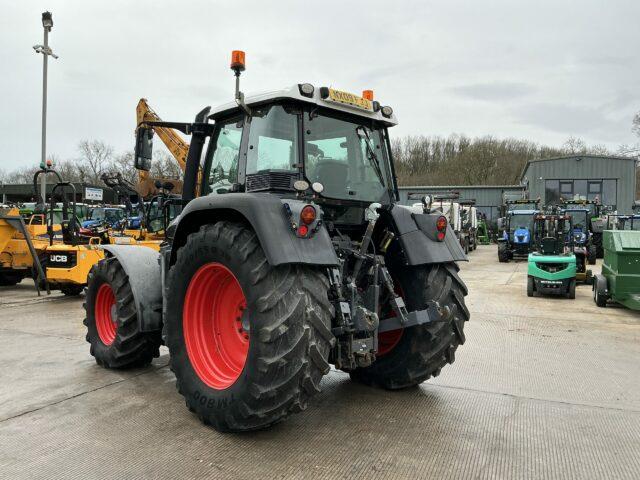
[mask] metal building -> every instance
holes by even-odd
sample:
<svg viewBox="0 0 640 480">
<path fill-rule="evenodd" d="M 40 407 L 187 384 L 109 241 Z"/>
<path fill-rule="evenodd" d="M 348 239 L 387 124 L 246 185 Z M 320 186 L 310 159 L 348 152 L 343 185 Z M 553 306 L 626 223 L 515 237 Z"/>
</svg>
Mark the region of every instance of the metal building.
<svg viewBox="0 0 640 480">
<path fill-rule="evenodd" d="M 531 198 L 541 198 L 543 204 L 547 205 L 559 203 L 561 198 L 573 198 L 577 195 L 590 199 L 599 198 L 604 205 L 611 205 L 621 213 L 629 214 L 635 201 L 636 187 L 636 159 L 631 157 L 585 155 L 577 155 L 535 160 L 531 160 L 525 165 L 521 177 L 521 182 L 527 189 Z"/>
<path fill-rule="evenodd" d="M 408 200 L 409 194 L 415 194 L 419 195 L 458 192 L 460 199 L 467 200 L 475 200 L 477 209 L 484 214 L 489 222 L 495 223 L 499 215 L 499 208 L 503 203 L 503 198 L 505 195 L 511 198 L 523 198 L 525 194 L 525 187 L 518 185 L 475 185 L 473 186 L 466 185 L 462 186 L 399 186 L 400 201 L 402 204 L 409 205 L 417 202 L 420 200 Z"/>
</svg>

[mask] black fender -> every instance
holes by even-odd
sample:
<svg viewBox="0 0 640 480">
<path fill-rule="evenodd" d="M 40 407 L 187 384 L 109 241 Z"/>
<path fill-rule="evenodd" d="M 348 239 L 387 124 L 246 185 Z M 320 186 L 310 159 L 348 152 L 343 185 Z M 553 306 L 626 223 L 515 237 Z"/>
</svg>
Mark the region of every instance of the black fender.
<svg viewBox="0 0 640 480">
<path fill-rule="evenodd" d="M 422 208 L 409 207 L 401 205 L 395 205 L 388 211 L 395 227 L 401 247 L 404 253 L 408 265 L 417 265 L 464 261 L 469 261 L 462 249 L 453 229 L 448 224 L 444 241 L 437 241 L 436 219 L 442 214 L 438 213 L 428 214 L 422 213 Z"/>
<path fill-rule="evenodd" d="M 298 238 L 292 227 L 292 221 L 298 222 L 300 209 L 310 203 L 294 199 L 283 199 L 275 195 L 266 193 L 232 193 L 212 195 L 197 198 L 189 202 L 180 215 L 173 235 L 171 263 L 175 262 L 177 249 L 184 245 L 187 236 L 196 231 L 203 225 L 223 220 L 245 221 L 250 224 L 256 234 L 270 265 L 293 264 L 307 264 L 323 266 L 336 266 L 340 264 L 325 226 L 316 222 L 310 226 L 310 230 L 317 230 L 308 238 Z M 322 212 L 318 205 L 314 205 L 320 219 Z M 291 212 L 291 219 L 287 216 L 286 203 Z"/>
<path fill-rule="evenodd" d="M 162 294 L 162 278 L 160 262 L 160 253 L 151 248 L 144 246 L 122 245 L 104 245 L 105 257 L 115 257 L 120 263 L 128 277 L 134 298 L 140 332 L 159 331 L 162 327 L 162 309 L 163 305 Z"/>
</svg>

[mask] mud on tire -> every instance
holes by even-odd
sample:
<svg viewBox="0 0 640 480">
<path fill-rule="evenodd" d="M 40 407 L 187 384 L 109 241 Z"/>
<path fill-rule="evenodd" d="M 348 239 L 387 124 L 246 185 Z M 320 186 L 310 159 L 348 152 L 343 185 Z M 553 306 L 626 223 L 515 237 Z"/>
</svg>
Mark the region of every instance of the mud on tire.
<svg viewBox="0 0 640 480">
<path fill-rule="evenodd" d="M 362 383 L 394 390 L 418 385 L 431 377 L 438 376 L 444 366 L 454 362 L 456 348 L 465 342 L 464 324 L 469 318 L 469 312 L 465 305 L 464 298 L 468 290 L 458 275 L 459 268 L 453 263 L 409 267 L 390 264 L 391 274 L 402 288 L 404 300 L 409 311 L 424 309 L 428 300 L 438 301 L 441 306 L 448 306 L 452 313 L 452 321 L 412 327 L 404 330 L 397 344 L 387 353 L 381 356 L 369 367 L 356 369 L 350 373 L 352 379 Z"/>
<path fill-rule="evenodd" d="M 126 273 L 116 258 L 105 258 L 93 266 L 88 276 L 87 294 L 83 306 L 86 312 L 86 317 L 83 323 L 87 328 L 86 340 L 91 344 L 90 352 L 98 364 L 107 368 L 128 368 L 146 365 L 159 356 L 160 332 L 140 332 L 133 295 Z M 113 329 L 104 326 L 110 309 Z"/>
<path fill-rule="evenodd" d="M 245 224 L 222 221 L 201 227 L 199 231 L 191 234 L 178 252 L 176 262 L 171 268 L 167 284 L 168 296 L 167 313 L 163 334 L 171 355 L 170 365 L 176 376 L 178 391 L 184 396 L 188 408 L 204 422 L 221 431 L 243 431 L 264 428 L 282 420 L 290 414 L 305 409 L 309 398 L 318 392 L 321 379 L 331 369 L 327 360 L 335 340 L 330 330 L 333 308 L 327 298 L 328 280 L 323 273 L 311 267 L 298 265 L 270 266 L 254 232 Z M 189 289 L 199 271 L 208 265 L 221 265 L 230 272 L 241 288 L 246 308 L 242 308 L 242 329 L 248 329 L 248 344 L 243 362 L 234 377 L 218 388 L 211 386 L 217 378 L 196 372 L 199 360 L 187 346 L 187 339 L 194 335 L 186 315 L 192 311 Z M 215 295 L 217 286 L 212 286 L 201 295 Z"/>
</svg>

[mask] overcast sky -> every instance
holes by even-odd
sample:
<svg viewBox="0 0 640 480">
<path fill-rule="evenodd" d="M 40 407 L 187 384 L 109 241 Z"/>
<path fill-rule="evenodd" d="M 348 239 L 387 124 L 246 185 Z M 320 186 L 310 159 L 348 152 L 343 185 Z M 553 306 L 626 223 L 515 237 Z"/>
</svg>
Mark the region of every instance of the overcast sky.
<svg viewBox="0 0 640 480">
<path fill-rule="evenodd" d="M 320 2 L 265 0 L 188 1 L 147 0 L 95 2 L 83 0 L 3 2 L 0 24 L 0 166 L 6 170 L 40 162 L 40 142 L 42 59 L 31 47 L 42 42 L 41 11 L 52 10 L 55 24 L 49 41 L 60 60 L 50 60 L 49 79 L 48 152 L 64 159 L 77 157 L 77 143 L 83 139 L 102 139 L 120 152 L 134 147 L 135 106 L 139 97 L 146 97 L 164 120 L 190 121 L 202 107 L 232 100 L 234 79 L 228 66 L 231 49 L 246 50 L 247 70 L 241 79 L 244 92 L 274 89 L 305 81 L 355 92 L 373 88 L 377 99 L 393 107 L 400 122 L 391 135 L 464 133 L 470 135 L 513 136 L 559 146 L 570 136 L 582 137 L 588 144 L 603 144 L 612 148 L 638 140 L 631 132 L 631 118 L 640 108 L 640 0 L 525 1 L 521 0 L 324 1 Z"/>
</svg>

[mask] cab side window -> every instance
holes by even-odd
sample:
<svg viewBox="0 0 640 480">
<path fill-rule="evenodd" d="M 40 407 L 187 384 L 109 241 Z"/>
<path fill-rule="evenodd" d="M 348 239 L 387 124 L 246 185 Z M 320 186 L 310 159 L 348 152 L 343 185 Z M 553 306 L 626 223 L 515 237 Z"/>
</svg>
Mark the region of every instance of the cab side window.
<svg viewBox="0 0 640 480">
<path fill-rule="evenodd" d="M 216 136 L 213 154 L 208 172 L 206 193 L 215 193 L 221 189 L 227 189 L 237 182 L 238 162 L 242 133 L 242 121 L 237 120 L 222 125 Z"/>
</svg>

